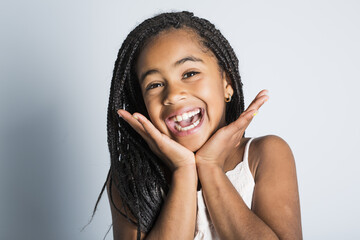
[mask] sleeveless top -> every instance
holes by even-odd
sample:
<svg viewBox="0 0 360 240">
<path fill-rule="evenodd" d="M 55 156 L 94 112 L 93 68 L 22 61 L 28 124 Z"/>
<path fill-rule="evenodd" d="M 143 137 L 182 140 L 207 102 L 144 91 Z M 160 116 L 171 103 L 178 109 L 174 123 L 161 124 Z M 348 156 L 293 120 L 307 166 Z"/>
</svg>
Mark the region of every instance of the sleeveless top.
<svg viewBox="0 0 360 240">
<path fill-rule="evenodd" d="M 249 167 L 248 160 L 248 154 L 249 148 L 251 141 L 255 138 L 250 138 L 246 144 L 243 159 L 235 168 L 225 173 L 250 210 L 251 207 L 253 192 L 255 184 L 252 174 Z M 219 238 L 212 223 L 208 212 L 205 205 L 202 193 L 202 190 L 197 192 L 197 217 L 196 222 L 195 235 L 194 240 L 198 240 L 219 239 Z"/>
</svg>

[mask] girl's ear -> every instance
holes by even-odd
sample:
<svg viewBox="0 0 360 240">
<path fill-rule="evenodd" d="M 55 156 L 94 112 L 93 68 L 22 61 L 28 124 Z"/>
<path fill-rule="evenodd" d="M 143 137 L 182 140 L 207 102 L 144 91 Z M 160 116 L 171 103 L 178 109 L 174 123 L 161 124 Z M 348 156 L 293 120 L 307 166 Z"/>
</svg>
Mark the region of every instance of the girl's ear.
<svg viewBox="0 0 360 240">
<path fill-rule="evenodd" d="M 230 94 L 230 97 L 233 96 L 234 91 L 231 84 L 232 84 L 230 79 L 227 74 L 226 71 L 223 70 L 222 74 L 222 78 L 224 89 L 224 94 L 225 98 L 229 97 Z"/>
</svg>

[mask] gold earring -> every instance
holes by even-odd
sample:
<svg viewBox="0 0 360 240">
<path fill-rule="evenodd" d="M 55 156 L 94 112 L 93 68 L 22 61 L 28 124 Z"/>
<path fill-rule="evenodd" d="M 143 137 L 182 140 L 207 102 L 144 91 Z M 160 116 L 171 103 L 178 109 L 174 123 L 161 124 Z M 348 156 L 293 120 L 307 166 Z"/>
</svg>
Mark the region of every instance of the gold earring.
<svg viewBox="0 0 360 240">
<path fill-rule="evenodd" d="M 225 98 L 225 102 L 227 102 L 227 103 L 231 101 L 231 97 L 232 97 L 230 93 L 228 96 L 228 97 Z"/>
</svg>

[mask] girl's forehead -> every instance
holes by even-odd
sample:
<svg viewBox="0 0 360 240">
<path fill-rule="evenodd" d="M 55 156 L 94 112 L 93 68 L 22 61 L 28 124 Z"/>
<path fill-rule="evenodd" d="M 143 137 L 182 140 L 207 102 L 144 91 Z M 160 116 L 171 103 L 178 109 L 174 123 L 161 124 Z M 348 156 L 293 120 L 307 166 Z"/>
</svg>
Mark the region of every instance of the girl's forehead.
<svg viewBox="0 0 360 240">
<path fill-rule="evenodd" d="M 206 54 L 209 56 L 214 56 L 210 50 L 204 46 L 200 37 L 197 33 L 192 30 L 186 29 L 172 29 L 161 32 L 149 40 L 144 46 L 140 52 L 136 65 L 136 69 L 144 65 L 148 65 L 154 63 L 156 59 L 168 59 L 177 55 L 188 54 L 193 53 Z"/>
</svg>

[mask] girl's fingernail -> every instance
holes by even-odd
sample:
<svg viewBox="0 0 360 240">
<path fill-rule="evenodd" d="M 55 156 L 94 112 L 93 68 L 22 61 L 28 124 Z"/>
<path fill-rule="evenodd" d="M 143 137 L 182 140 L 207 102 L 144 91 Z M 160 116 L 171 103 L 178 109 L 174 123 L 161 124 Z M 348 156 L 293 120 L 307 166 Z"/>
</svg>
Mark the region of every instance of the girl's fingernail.
<svg viewBox="0 0 360 240">
<path fill-rule="evenodd" d="M 119 117 L 123 118 L 122 117 L 122 115 L 118 112 Z"/>
<path fill-rule="evenodd" d="M 133 115 L 133 119 L 134 117 L 137 121 L 139 118 L 135 115 Z"/>
<path fill-rule="evenodd" d="M 253 114 L 253 116 L 257 115 L 258 111 L 255 111 Z"/>
</svg>

